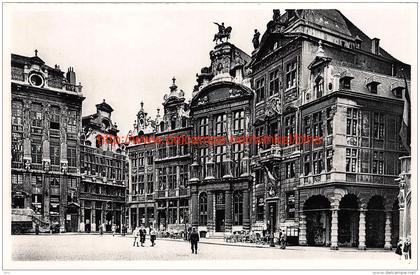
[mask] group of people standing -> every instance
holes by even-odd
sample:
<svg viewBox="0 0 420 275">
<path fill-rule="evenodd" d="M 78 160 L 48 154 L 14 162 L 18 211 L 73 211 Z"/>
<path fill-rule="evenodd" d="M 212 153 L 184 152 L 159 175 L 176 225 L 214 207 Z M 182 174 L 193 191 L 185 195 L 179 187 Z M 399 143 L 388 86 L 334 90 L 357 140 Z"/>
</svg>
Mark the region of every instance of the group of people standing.
<svg viewBox="0 0 420 275">
<path fill-rule="evenodd" d="M 395 251 L 395 253 L 399 255 L 400 259 L 401 261 L 401 259 L 404 254 L 404 259 L 408 260 L 409 258 L 411 261 L 411 239 L 409 238 L 407 238 L 404 242 L 400 239 L 397 245 L 397 247 Z"/>
<path fill-rule="evenodd" d="M 135 246 L 139 247 L 139 241 L 142 247 L 144 247 L 144 242 L 145 244 L 147 232 L 145 227 L 143 225 L 139 227 L 134 229 L 133 231 L 133 235 L 134 239 L 133 246 Z M 157 233 L 155 229 L 154 228 L 150 228 L 149 233 L 150 237 L 151 245 L 153 248 L 155 246 L 155 242 Z"/>
</svg>

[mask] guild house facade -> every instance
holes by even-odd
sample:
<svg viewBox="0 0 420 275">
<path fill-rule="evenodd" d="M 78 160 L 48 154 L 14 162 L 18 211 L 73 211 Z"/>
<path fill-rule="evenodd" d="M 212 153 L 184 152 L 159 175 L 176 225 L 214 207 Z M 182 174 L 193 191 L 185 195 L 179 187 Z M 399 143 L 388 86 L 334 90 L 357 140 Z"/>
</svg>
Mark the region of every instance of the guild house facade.
<svg viewBox="0 0 420 275">
<path fill-rule="evenodd" d="M 11 156 L 11 193 L 12 209 L 32 209 L 32 218 L 42 225 L 53 225 L 61 231 L 77 231 L 80 220 L 79 205 L 79 187 L 81 178 L 80 169 L 80 152 L 79 137 L 81 129 L 81 111 L 84 98 L 82 94 L 82 86 L 76 82 L 76 73 L 71 66 L 65 74 L 58 65 L 50 67 L 40 58 L 36 49 L 35 55 L 30 57 L 12 54 L 11 59 L 11 120 L 12 125 Z"/>
<path fill-rule="evenodd" d="M 368 247 L 383 247 L 387 250 L 397 243 L 399 226 L 398 185 L 395 180 L 400 172 L 399 157 L 408 153 L 401 145 L 398 134 L 401 126 L 403 106 L 402 92 L 409 88 L 410 66 L 399 61 L 382 49 L 377 38 L 370 38 L 348 20 L 343 14 L 336 10 L 287 10 L 282 14 L 274 9 L 273 20 L 268 22 L 267 29 L 258 43 L 254 43 L 255 48 L 250 65 L 255 93 L 255 111 L 254 130 L 256 134 L 263 133 L 288 135 L 296 133 L 323 137 L 323 143 L 274 145 L 263 147 L 254 146 L 252 165 L 255 178 L 254 223 L 262 219 L 266 223 L 274 223 L 275 230 L 284 231 L 293 241 L 302 245 L 329 246 L 333 249 L 343 246 L 352 246 L 361 249 Z"/>
<path fill-rule="evenodd" d="M 104 101 L 96 105 L 96 113 L 83 117 L 82 120 L 83 131 L 81 135 L 80 155 L 81 167 L 80 206 L 80 226 L 79 230 L 82 232 L 92 232 L 99 231 L 99 226 L 102 225 L 104 231 L 111 231 L 112 225 L 116 226 L 117 231 L 119 232 L 125 219 L 125 201 L 126 183 L 125 179 L 127 167 L 125 145 L 116 143 L 116 137 L 119 131 L 117 125 L 113 122 L 112 117 L 113 108 Z"/>
</svg>

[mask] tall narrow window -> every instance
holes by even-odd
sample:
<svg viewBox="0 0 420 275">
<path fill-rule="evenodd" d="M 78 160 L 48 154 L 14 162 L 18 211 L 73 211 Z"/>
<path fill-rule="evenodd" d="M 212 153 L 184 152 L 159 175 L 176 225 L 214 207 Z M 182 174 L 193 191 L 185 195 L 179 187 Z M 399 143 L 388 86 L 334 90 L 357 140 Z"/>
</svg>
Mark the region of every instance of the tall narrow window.
<svg viewBox="0 0 420 275">
<path fill-rule="evenodd" d="M 323 135 L 323 127 L 322 112 L 318 112 L 313 114 L 313 133 L 314 137 L 319 136 L 317 137 L 322 137 Z"/>
<path fill-rule="evenodd" d="M 241 192 L 235 192 L 233 196 L 234 212 L 234 224 L 235 226 L 244 224 L 243 223 L 243 196 Z"/>
<path fill-rule="evenodd" d="M 383 152 L 373 151 L 372 169 L 372 173 L 375 174 L 384 174 L 384 154 Z"/>
<path fill-rule="evenodd" d="M 357 135 L 358 125 L 358 110 L 354 108 L 348 108 L 347 111 L 347 122 L 346 131 L 347 135 L 353 135 L 353 136 Z"/>
<path fill-rule="evenodd" d="M 316 174 L 320 174 L 324 168 L 324 156 L 323 151 L 313 152 L 313 173 Z"/>
<path fill-rule="evenodd" d="M 32 137 L 31 150 L 32 163 L 41 164 L 42 162 L 42 151 L 41 140 L 41 136 L 35 135 Z M 51 152 L 50 153 L 51 155 Z"/>
<path fill-rule="evenodd" d="M 310 166 L 311 158 L 309 154 L 307 155 L 305 155 L 304 160 L 304 174 L 305 176 L 309 175 L 310 171 L 311 165 Z"/>
<path fill-rule="evenodd" d="M 316 79 L 314 87 L 315 93 L 317 98 L 319 98 L 323 96 L 324 90 L 324 82 L 322 77 L 318 77 L 320 78 Z"/>
<path fill-rule="evenodd" d="M 222 136 L 226 135 L 226 114 L 220 114 L 216 116 L 216 126 L 215 124 L 216 132 L 216 136 Z"/>
<path fill-rule="evenodd" d="M 294 219 L 295 217 L 295 197 L 294 192 L 287 192 L 286 195 L 286 211 L 287 219 Z"/>
<path fill-rule="evenodd" d="M 269 96 L 271 96 L 279 92 L 279 70 L 277 69 L 273 71 L 269 74 Z"/>
<path fill-rule="evenodd" d="M 349 172 L 356 172 L 357 168 L 357 149 L 348 149 L 350 148 L 346 149 L 346 171 Z"/>
<path fill-rule="evenodd" d="M 286 65 L 286 89 L 288 89 L 296 86 L 296 60 L 294 60 Z"/>
<path fill-rule="evenodd" d="M 234 121 L 234 125 L 233 129 L 235 134 L 239 133 L 243 131 L 245 127 L 244 123 L 244 112 L 242 109 L 241 111 L 237 111 L 233 112 Z"/>
<path fill-rule="evenodd" d="M 68 122 L 67 129 L 68 133 L 73 133 L 73 134 L 77 133 L 77 112 L 74 110 L 70 110 L 69 113 L 68 118 Z"/>
<path fill-rule="evenodd" d="M 50 125 L 50 129 L 59 130 L 60 130 L 60 111 L 59 107 L 54 106 L 52 107 L 51 108 Z"/>
<path fill-rule="evenodd" d="M 68 163 L 69 167 L 76 167 L 76 143 L 74 141 L 68 142 L 67 155 Z"/>
<path fill-rule="evenodd" d="M 256 88 L 255 86 L 256 94 L 256 101 L 257 103 L 263 101 L 265 97 L 265 80 L 266 79 L 262 78 L 256 81 Z"/>
<path fill-rule="evenodd" d="M 327 172 L 329 172 L 333 169 L 332 168 L 333 162 L 332 164 L 333 157 L 333 153 L 332 149 L 328 149 L 327 152 Z"/>
<path fill-rule="evenodd" d="M 207 136 L 209 134 L 208 131 L 208 118 L 200 118 L 199 121 L 199 135 L 202 136 Z"/>
<path fill-rule="evenodd" d="M 286 177 L 287 179 L 294 178 L 295 176 L 295 167 L 294 162 L 287 162 L 286 165 Z"/>
<path fill-rule="evenodd" d="M 153 175 L 152 173 L 148 173 L 147 176 L 147 194 L 152 194 L 154 192 L 154 188 Z"/>
<path fill-rule="evenodd" d="M 56 137 L 51 137 L 50 140 L 50 152 L 51 164 L 54 165 L 60 165 L 60 139 Z"/>
<path fill-rule="evenodd" d="M 39 133 L 41 132 L 42 124 L 42 105 L 37 103 L 33 103 L 35 104 L 32 104 L 30 114 L 31 112 L 32 126 L 32 131 Z"/>
<path fill-rule="evenodd" d="M 285 136 L 290 137 L 288 136 L 292 136 L 293 137 L 295 133 L 295 128 L 296 124 L 295 119 L 295 114 L 292 114 L 287 116 L 286 115 L 284 124 L 285 132 Z"/>
<path fill-rule="evenodd" d="M 199 225 L 202 226 L 208 225 L 207 224 L 207 194 L 203 192 L 203 193 L 200 194 L 199 199 Z"/>
</svg>

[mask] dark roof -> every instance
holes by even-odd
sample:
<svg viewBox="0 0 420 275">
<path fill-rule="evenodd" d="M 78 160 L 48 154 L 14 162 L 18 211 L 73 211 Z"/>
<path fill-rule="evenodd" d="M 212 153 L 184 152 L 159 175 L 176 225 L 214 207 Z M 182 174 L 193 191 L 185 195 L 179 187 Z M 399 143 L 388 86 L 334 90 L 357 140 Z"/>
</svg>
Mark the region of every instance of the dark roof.
<svg viewBox="0 0 420 275">
<path fill-rule="evenodd" d="M 15 54 L 11 54 L 11 61 L 14 62 L 23 64 L 28 63 L 32 63 L 44 65 L 45 63 L 42 59 L 37 56 L 29 57 L 24 56 Z"/>
<path fill-rule="evenodd" d="M 99 110 L 102 110 L 108 112 L 112 112 L 113 110 L 113 108 L 103 100 L 103 102 L 99 104 L 96 104 L 96 108 Z"/>
<path fill-rule="evenodd" d="M 297 14 L 303 19 L 327 29 L 346 35 L 353 37 L 354 39 L 359 38 L 361 41 L 361 49 L 367 52 L 371 52 L 372 43 L 372 39 L 356 26 L 345 16 L 338 10 L 332 9 L 309 9 L 307 10 L 298 10 Z M 380 49 L 380 55 L 386 58 L 395 59 L 394 57 L 381 48 Z"/>
</svg>

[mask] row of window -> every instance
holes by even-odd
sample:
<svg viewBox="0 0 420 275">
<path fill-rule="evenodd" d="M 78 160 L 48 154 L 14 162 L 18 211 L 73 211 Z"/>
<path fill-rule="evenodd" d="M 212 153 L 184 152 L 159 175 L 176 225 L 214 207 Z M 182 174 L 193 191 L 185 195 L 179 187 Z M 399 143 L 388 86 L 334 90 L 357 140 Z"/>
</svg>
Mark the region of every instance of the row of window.
<svg viewBox="0 0 420 275">
<path fill-rule="evenodd" d="M 223 113 L 224 114 L 218 114 L 214 116 L 214 132 L 212 133 L 209 132 L 209 118 L 205 117 L 198 119 L 198 128 L 197 128 L 199 136 L 209 136 L 210 134 L 218 136 L 223 136 L 227 134 L 228 130 L 227 114 Z M 245 113 L 243 110 L 241 110 L 232 112 L 233 120 L 232 127 L 233 133 L 239 133 L 245 131 Z"/>
<path fill-rule="evenodd" d="M 280 69 L 275 69 L 268 74 L 268 92 L 266 86 L 266 77 L 261 77 L 255 81 L 256 103 L 258 103 L 265 100 L 266 96 L 270 97 L 279 92 L 281 84 L 280 77 Z M 286 90 L 297 86 L 297 63 L 295 59 L 286 64 L 285 69 L 285 80 L 284 87 Z"/>
<path fill-rule="evenodd" d="M 42 104 L 38 103 L 32 103 L 30 107 L 31 132 L 36 133 L 41 133 L 42 124 L 46 114 L 45 115 L 42 108 Z M 12 102 L 12 125 L 21 126 L 23 125 L 23 102 L 14 100 Z M 49 123 L 50 129 L 60 130 L 60 121 L 61 115 L 60 108 L 56 106 L 51 106 L 49 114 L 50 118 Z M 78 123 L 79 118 L 76 110 L 69 110 L 68 112 L 67 133 L 77 133 L 77 129 Z M 20 127 L 16 127 L 17 130 Z"/>
<path fill-rule="evenodd" d="M 158 182 L 159 190 L 173 190 L 179 187 L 185 188 L 188 184 L 189 165 L 180 165 L 178 166 L 171 166 L 157 169 L 158 177 Z M 177 177 L 177 167 L 179 167 L 179 180 Z"/>
<path fill-rule="evenodd" d="M 152 194 L 154 191 L 154 182 L 153 180 L 154 174 L 150 173 L 146 175 L 147 182 L 145 182 L 145 175 L 143 174 L 137 176 L 137 175 L 132 176 L 132 194 L 135 195 L 142 195 L 146 193 L 147 194 Z M 145 183 L 147 183 L 147 184 L 145 189 Z"/>
</svg>

